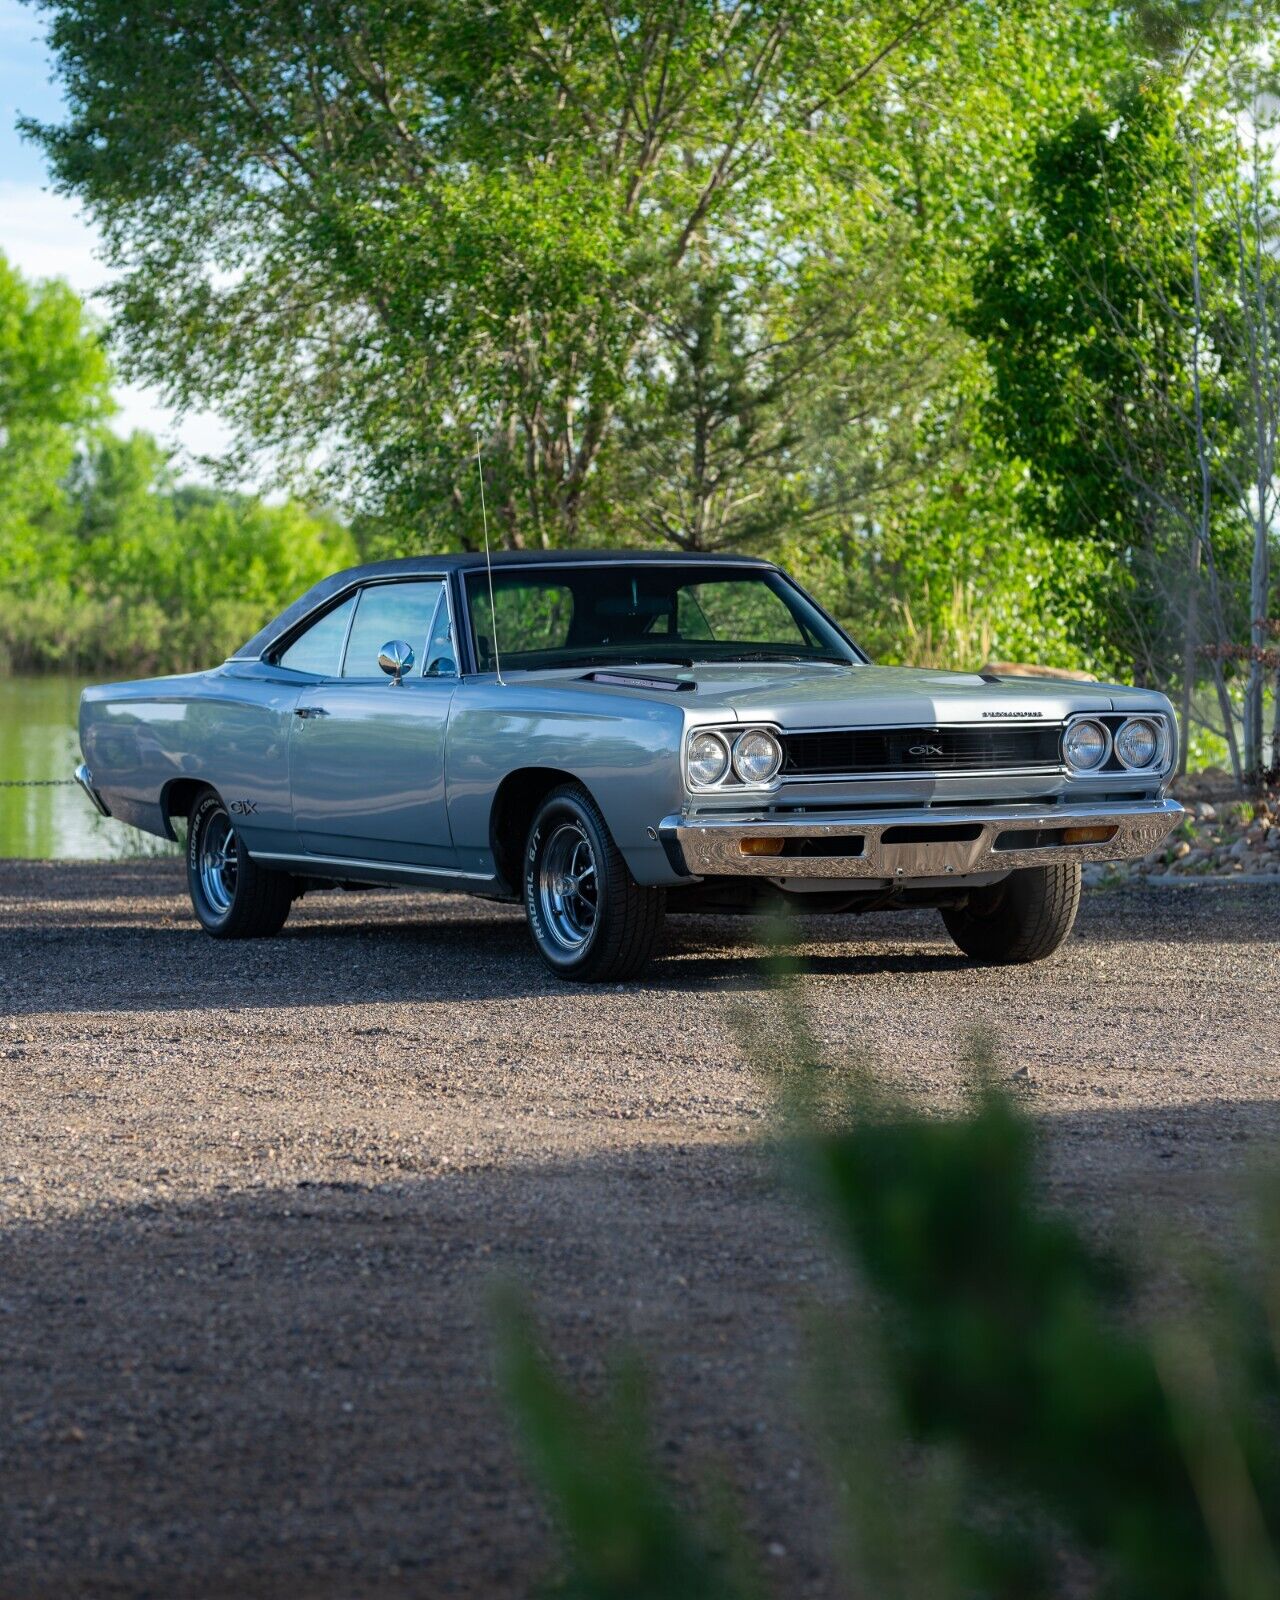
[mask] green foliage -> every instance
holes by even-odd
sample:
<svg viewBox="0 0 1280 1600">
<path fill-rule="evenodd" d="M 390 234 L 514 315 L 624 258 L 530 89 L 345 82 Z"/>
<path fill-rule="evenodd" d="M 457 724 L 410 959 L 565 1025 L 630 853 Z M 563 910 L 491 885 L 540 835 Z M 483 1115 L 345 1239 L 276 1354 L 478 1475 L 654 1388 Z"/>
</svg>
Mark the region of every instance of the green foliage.
<svg viewBox="0 0 1280 1600">
<path fill-rule="evenodd" d="M 45 541 L 56 536 L 62 504 L 61 482 L 72 464 L 78 440 L 110 412 L 107 361 L 96 332 L 75 295 L 63 283 L 27 283 L 0 254 L 0 591 L 9 591 L 38 562 L 46 559 Z"/>
<path fill-rule="evenodd" d="M 1234 242 L 1220 206 L 1238 178 L 1232 131 L 1211 77 L 1190 84 L 1175 75 L 1149 77 L 1082 111 L 1036 142 L 1026 204 L 981 255 L 963 324 L 983 343 L 994 382 L 987 411 L 1004 450 L 1028 466 L 1022 504 L 1030 519 L 1051 538 L 1092 542 L 1106 576 L 1089 631 L 1099 651 L 1167 684 L 1184 655 L 1187 548 L 1202 524 L 1211 548 L 1215 625 L 1234 636 L 1247 616 L 1248 527 L 1238 497 L 1215 495 L 1204 504 L 1209 458 L 1229 458 L 1241 449 L 1241 342 L 1230 330 Z"/>
<path fill-rule="evenodd" d="M 744 1600 L 742 1590 L 678 1511 L 669 1489 L 651 1466 L 642 1376 L 633 1364 L 618 1374 L 602 1407 L 594 1413 L 565 1391 L 538 1345 L 534 1325 L 519 1301 L 508 1295 L 498 1301 L 499 1365 L 502 1382 L 516 1412 L 531 1469 L 553 1504 L 572 1558 L 572 1572 L 556 1593 L 579 1600 L 605 1595 L 639 1600 Z"/>
<path fill-rule="evenodd" d="M 215 664 L 312 583 L 358 558 L 347 529 L 296 504 L 269 505 L 257 498 L 174 484 L 163 452 L 144 434 L 122 440 L 104 433 L 85 448 L 67 480 L 58 528 L 44 537 L 38 556 L 23 563 L 0 603 L 0 654 L 11 669 L 91 666 L 96 670 L 119 669 L 135 676 L 158 670 L 181 670 Z"/>
<path fill-rule="evenodd" d="M 865 1079 L 843 1110 L 810 1108 L 795 1151 L 797 1171 L 878 1310 L 863 1323 L 830 1316 L 816 1395 L 839 1470 L 852 1484 L 845 1500 L 858 1564 L 878 1595 L 906 1600 L 1023 1600 L 1063 1593 L 1063 1551 L 1086 1557 L 1112 1600 L 1264 1600 L 1280 1587 L 1280 1373 L 1263 1303 L 1239 1284 L 1222 1294 L 1214 1323 L 1134 1326 L 1126 1273 L 1066 1218 L 1046 1212 L 1039 1198 L 1033 1128 L 992 1082 L 982 1047 L 974 1058 L 980 1086 L 967 1114 L 942 1121 L 906 1110 Z M 528 1443 L 531 1470 L 550 1498 L 568 1542 L 571 1570 L 566 1593 L 601 1600 L 630 1595 L 739 1593 L 735 1574 L 672 1508 L 672 1491 L 640 1454 L 643 1419 L 630 1409 L 602 1423 L 563 1390 L 536 1349 L 526 1320 L 506 1312 L 506 1388 Z M 847 1392 L 869 1369 L 881 1373 L 886 1392 L 852 1405 Z M 665 1592 L 652 1578 L 668 1540 L 681 1584 Z M 923 1454 L 909 1479 L 897 1467 L 903 1439 Z M 879 1357 L 850 1364 L 849 1350 L 870 1351 Z"/>
<path fill-rule="evenodd" d="M 145 434 L 119 439 L 102 425 L 111 408 L 107 357 L 78 300 L 64 284 L 27 284 L 0 258 L 0 666 L 10 669 L 83 665 L 132 672 L 212 664 L 258 629 L 262 621 L 319 578 L 357 558 L 354 542 L 346 528 L 293 502 L 278 505 L 176 483 L 164 452 Z"/>
<path fill-rule="evenodd" d="M 344 510 L 369 556 L 479 543 L 477 439 L 494 538 L 511 546 L 666 542 L 689 549 L 748 548 L 784 558 L 881 658 L 964 665 L 992 655 L 1166 680 L 1183 653 L 1166 569 L 1187 543 L 1166 512 L 1197 491 L 1187 436 L 1188 127 L 1208 180 L 1225 168 L 1242 79 L 1275 6 L 1212 9 L 1186 0 L 991 0 L 979 5 L 655 0 L 628 12 L 565 0 L 444 0 L 440 5 L 373 7 L 362 1 L 43 0 L 69 112 L 62 126 L 36 128 L 58 180 L 100 223 L 115 276 L 111 297 L 126 371 L 189 405 L 215 405 L 294 482 Z M 1234 524 L 1215 528 L 1224 577 L 1222 638 L 1239 634 L 1242 543 Z M 1222 277 L 1221 241 L 1206 239 L 1205 273 Z"/>
<path fill-rule="evenodd" d="M 343 487 L 384 518 L 381 546 L 470 543 L 478 536 L 473 427 L 482 430 L 490 506 L 508 544 L 657 536 L 704 548 L 819 526 L 930 466 L 931 417 L 953 409 L 946 364 L 959 341 L 946 316 L 967 250 L 1021 181 L 1024 155 L 1009 126 L 1031 136 L 1125 58 L 1125 30 L 1116 8 L 1098 2 L 904 6 L 896 0 L 725 7 L 716 0 L 655 0 L 628 14 L 603 6 L 457 0 L 428 8 L 142 0 L 123 15 L 115 0 L 51 0 L 51 34 L 70 108 L 65 126 L 37 130 L 61 180 L 102 220 L 119 277 L 113 297 L 133 374 L 165 383 L 181 399 L 224 406 L 252 439 L 296 458 L 324 445 Z"/>
</svg>

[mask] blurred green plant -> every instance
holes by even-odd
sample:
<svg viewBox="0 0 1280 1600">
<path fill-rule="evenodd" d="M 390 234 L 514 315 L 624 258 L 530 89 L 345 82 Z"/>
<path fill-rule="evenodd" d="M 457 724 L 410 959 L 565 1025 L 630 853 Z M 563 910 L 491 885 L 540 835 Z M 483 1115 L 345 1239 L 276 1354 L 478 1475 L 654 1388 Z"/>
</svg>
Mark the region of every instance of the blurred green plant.
<svg viewBox="0 0 1280 1600">
<path fill-rule="evenodd" d="M 796 1180 L 829 1221 L 833 1239 L 878 1309 L 829 1312 L 815 1344 L 814 1391 L 854 1550 L 852 1591 L 888 1600 L 1018 1600 L 1080 1592 L 1082 1571 L 1095 1574 L 1084 1592 L 1119 1600 L 1270 1600 L 1280 1592 L 1280 1464 L 1275 1305 L 1239 1281 L 1218 1288 L 1210 1313 L 1153 1327 L 1133 1318 L 1131 1276 L 1066 1217 L 1048 1212 L 1039 1198 L 1033 1125 L 995 1081 L 988 1044 L 977 1039 L 971 1053 L 976 1088 L 966 1114 L 942 1120 L 906 1108 L 865 1073 L 843 1079 L 846 1095 L 834 1104 L 793 1006 L 788 1059 L 777 1071 L 790 1125 L 786 1147 Z M 584 1600 L 746 1595 L 750 1565 L 739 1539 L 719 1544 L 686 1515 L 647 1452 L 639 1383 L 630 1367 L 597 1411 L 571 1395 L 540 1348 L 529 1316 L 506 1299 L 499 1318 L 502 1377 L 535 1480 L 550 1502 L 569 1562 L 563 1593 Z M 865 1349 L 881 1379 L 867 1389 Z"/>
</svg>

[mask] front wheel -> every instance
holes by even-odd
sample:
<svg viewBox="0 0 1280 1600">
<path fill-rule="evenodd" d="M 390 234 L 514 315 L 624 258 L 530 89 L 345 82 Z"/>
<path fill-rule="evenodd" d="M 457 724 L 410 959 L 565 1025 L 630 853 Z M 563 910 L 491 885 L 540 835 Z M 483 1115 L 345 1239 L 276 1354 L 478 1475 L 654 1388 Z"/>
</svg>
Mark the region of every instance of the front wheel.
<svg viewBox="0 0 1280 1600">
<path fill-rule="evenodd" d="M 543 802 L 534 819 L 525 850 L 523 880 L 526 912 L 533 941 L 549 967 L 559 976 L 582 982 L 615 980 L 633 977 L 647 964 L 656 949 L 664 915 L 665 895 L 661 888 L 642 887 L 634 881 L 592 797 L 577 784 L 556 788 Z"/>
<path fill-rule="evenodd" d="M 195 801 L 189 817 L 186 858 L 189 891 L 195 915 L 207 933 L 218 938 L 243 938 L 269 936 L 279 932 L 288 917 L 294 893 L 290 876 L 265 869 L 249 857 L 218 794 L 208 790 Z"/>
<path fill-rule="evenodd" d="M 966 906 L 941 910 L 944 925 L 962 951 L 982 963 L 994 965 L 1031 963 L 1048 957 L 1066 940 L 1075 922 L 1081 891 L 1080 863 L 1068 862 L 1015 870 L 1000 882 L 971 891 Z"/>
</svg>

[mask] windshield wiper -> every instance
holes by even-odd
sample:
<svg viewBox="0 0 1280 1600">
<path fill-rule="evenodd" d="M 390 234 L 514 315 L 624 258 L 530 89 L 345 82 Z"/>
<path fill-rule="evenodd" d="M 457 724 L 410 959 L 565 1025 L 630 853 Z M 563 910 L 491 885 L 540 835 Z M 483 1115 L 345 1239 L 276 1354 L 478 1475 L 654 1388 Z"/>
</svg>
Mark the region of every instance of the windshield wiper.
<svg viewBox="0 0 1280 1600">
<path fill-rule="evenodd" d="M 691 657 L 664 654 L 656 657 L 599 653 L 595 655 L 586 655 L 556 664 L 556 670 L 570 670 L 582 667 L 655 667 L 670 666 L 690 668 L 695 664 Z"/>
<path fill-rule="evenodd" d="M 852 660 L 832 654 L 799 654 L 784 652 L 759 651 L 746 652 L 703 658 L 710 664 L 721 662 L 793 662 L 830 664 L 850 666 L 857 664 Z"/>
</svg>

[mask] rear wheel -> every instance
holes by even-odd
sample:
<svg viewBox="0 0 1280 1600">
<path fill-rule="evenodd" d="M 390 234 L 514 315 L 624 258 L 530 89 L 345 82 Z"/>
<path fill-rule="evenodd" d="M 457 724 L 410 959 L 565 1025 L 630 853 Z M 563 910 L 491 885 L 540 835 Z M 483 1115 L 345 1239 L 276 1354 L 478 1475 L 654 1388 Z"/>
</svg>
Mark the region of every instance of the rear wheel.
<svg viewBox="0 0 1280 1600">
<path fill-rule="evenodd" d="M 1081 886 L 1080 864 L 1069 862 L 1016 870 L 1000 882 L 972 891 L 965 907 L 943 909 L 941 913 L 946 928 L 962 951 L 983 964 L 1022 964 L 1044 959 L 1055 951 L 1069 935 L 1077 915 Z"/>
<path fill-rule="evenodd" d="M 208 790 L 195 801 L 190 814 L 186 851 L 188 885 L 194 911 L 205 931 L 218 938 L 248 938 L 274 935 L 284 926 L 292 903 L 293 885 L 290 876 L 265 869 L 249 857 L 218 794 Z"/>
<path fill-rule="evenodd" d="M 635 976 L 647 963 L 657 947 L 665 908 L 664 890 L 636 885 L 591 795 L 578 785 L 565 785 L 548 795 L 536 814 L 526 843 L 523 878 L 526 912 L 533 940 L 544 960 L 557 975 L 582 982 L 615 980 Z"/>
</svg>

